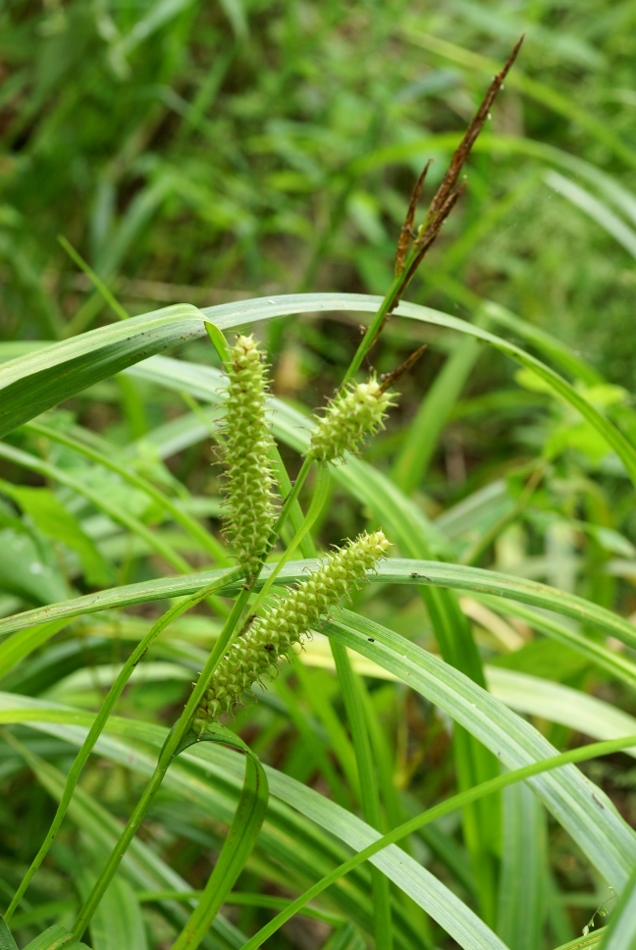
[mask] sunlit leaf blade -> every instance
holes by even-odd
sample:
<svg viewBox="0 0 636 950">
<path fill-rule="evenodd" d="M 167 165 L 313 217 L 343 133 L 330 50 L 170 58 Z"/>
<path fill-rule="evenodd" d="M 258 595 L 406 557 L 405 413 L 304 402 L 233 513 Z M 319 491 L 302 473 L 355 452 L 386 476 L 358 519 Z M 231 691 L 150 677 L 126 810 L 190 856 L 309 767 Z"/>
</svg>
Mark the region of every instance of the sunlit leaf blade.
<svg viewBox="0 0 636 950">
<path fill-rule="evenodd" d="M 398 635 L 365 618 L 345 611 L 343 622 L 330 621 L 325 625 L 327 634 L 388 669 L 450 715 L 494 752 L 508 768 L 516 768 L 555 754 L 556 750 L 532 727 L 459 672 Z M 555 817 L 572 836 L 606 880 L 619 889 L 623 887 L 636 859 L 636 835 L 622 819 L 609 799 L 574 767 L 567 767 L 555 773 L 531 780 L 530 784 Z"/>
<path fill-rule="evenodd" d="M 202 317 L 197 309 L 188 305 L 177 305 L 114 325 L 101 328 L 60 343 L 56 343 L 3 364 L 0 371 L 0 437 L 19 425 L 98 381 L 114 375 L 137 361 L 201 335 L 204 331 Z"/>
<path fill-rule="evenodd" d="M 505 599 L 516 600 L 567 616 L 594 627 L 608 635 L 616 637 L 630 646 L 636 645 L 636 631 L 628 621 L 606 609 L 586 600 L 540 583 L 486 570 L 434 561 L 423 561 L 407 559 L 388 559 L 379 565 L 377 571 L 369 576 L 370 582 L 436 586 L 493 594 Z M 41 608 L 37 608 L 0 620 L 0 635 L 35 627 L 39 624 L 66 619 L 98 611 L 193 594 L 224 577 L 232 577 L 232 570 L 220 570 L 147 581 L 80 597 Z M 283 567 L 276 580 L 279 585 L 302 581 L 307 568 L 315 567 L 315 561 L 291 561 Z M 239 584 L 218 587 L 219 593 L 236 594 Z M 12 639 L 0 643 L 0 661 L 3 648 L 11 649 Z M 266 566 L 258 583 L 264 583 L 270 569 Z"/>
<path fill-rule="evenodd" d="M 381 303 L 381 298 L 354 294 L 303 294 L 260 299 L 223 305 L 199 311 L 186 305 L 180 305 L 87 333 L 67 342 L 59 343 L 4 364 L 0 369 L 0 390 L 3 396 L 0 414 L 0 437 L 31 418 L 90 385 L 169 347 L 205 333 L 203 316 L 222 330 L 293 313 L 337 310 L 376 312 Z M 620 457 L 632 479 L 636 484 L 636 451 L 618 429 L 610 422 L 568 382 L 543 363 L 502 338 L 449 315 L 413 304 L 401 303 L 395 314 L 457 331 L 487 342 L 519 363 L 532 369 L 559 395 L 567 401 L 594 425 Z"/>
<path fill-rule="evenodd" d="M 360 819 L 310 788 L 271 768 L 266 767 L 270 793 L 270 808 L 262 830 L 262 846 L 285 858 L 293 869 L 299 860 L 305 861 L 304 873 L 314 878 L 324 872 L 320 869 L 340 863 L 349 852 L 345 850 L 333 851 L 332 836 L 357 851 L 379 838 L 379 834 Z M 432 874 L 398 847 L 393 846 L 384 850 L 372 859 L 375 865 L 433 917 L 466 950 L 504 950 L 505 946 L 466 905 Z M 168 771 L 164 788 L 189 800 L 198 801 L 224 820 L 231 817 L 244 778 L 244 765 L 234 753 L 214 743 L 198 743 L 179 756 L 179 762 Z M 82 741 L 83 729 L 65 725 L 64 721 L 76 723 L 82 715 L 54 704 L 0 695 L 0 708 L 14 700 L 15 709 L 38 708 L 41 721 L 33 723 L 34 728 L 51 731 L 75 744 Z M 147 775 L 153 769 L 154 761 L 127 742 L 102 735 L 97 745 L 99 753 Z M 135 737 L 160 748 L 166 731 L 149 723 L 133 722 L 112 717 L 109 721 L 109 732 L 120 731 L 131 738 Z M 341 902 L 349 900 L 356 875 L 348 877 L 346 885 L 339 894 L 336 886 L 334 895 Z M 319 826 L 328 835 L 325 839 L 304 821 L 292 819 L 295 812 Z M 290 820 L 293 824 L 293 835 L 286 852 L 280 853 L 280 846 L 289 834 Z M 47 708 L 51 708 L 57 721 L 54 725 L 46 725 Z M 224 811 L 219 814 L 218 794 L 222 791 L 225 797 Z M 281 812 L 277 811 L 276 799 L 285 804 Z M 211 767 L 214 771 L 213 780 L 206 779 Z M 396 927 L 404 926 L 397 912 Z M 81 804 L 85 800 L 78 790 L 76 796 Z M 369 878 L 365 876 L 367 896 Z M 188 765 L 197 767 L 192 774 Z M 342 906 L 357 907 L 345 902 Z M 99 807 L 91 802 L 91 809 Z"/>
</svg>

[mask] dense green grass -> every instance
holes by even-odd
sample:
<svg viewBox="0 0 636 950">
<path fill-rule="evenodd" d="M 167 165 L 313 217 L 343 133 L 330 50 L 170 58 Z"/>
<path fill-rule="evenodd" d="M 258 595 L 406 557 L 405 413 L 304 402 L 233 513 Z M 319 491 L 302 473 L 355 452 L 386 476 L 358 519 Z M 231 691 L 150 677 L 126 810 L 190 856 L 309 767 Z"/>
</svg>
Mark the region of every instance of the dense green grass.
<svg viewBox="0 0 636 950">
<path fill-rule="evenodd" d="M 452 4 L 269 5 L 253 3 L 12 4 L 0 13 L 0 48 L 9 69 L 0 97 L 3 197 L 0 206 L 0 389 L 0 799 L 2 909 L 9 907 L 59 808 L 60 830 L 0 937 L 0 948 L 75 946 L 71 930 L 95 950 L 182 947 L 191 927 L 202 947 L 284 948 L 447 947 L 529 950 L 580 947 L 633 948 L 636 859 L 634 610 L 636 441 L 630 324 L 636 239 L 633 5 Z M 247 591 L 220 529 L 220 468 L 214 444 L 225 400 L 225 376 L 205 329 L 209 320 L 229 338 L 247 326 L 266 344 L 272 365 L 275 468 L 283 497 L 290 492 L 315 423 L 309 415 L 343 378 L 392 281 L 394 249 L 414 179 L 431 155 L 429 198 L 493 74 L 522 30 L 528 38 L 470 160 L 466 191 L 363 368 L 389 373 L 424 341 L 428 352 L 399 382 L 400 402 L 362 457 L 312 469 L 291 509 L 274 560 L 287 551 L 276 589 L 302 581 L 328 546 L 381 526 L 393 545 L 390 555 L 270 684 L 204 741 L 170 729 L 222 652 Z M 127 854 L 105 893 L 107 861 L 115 871 L 125 827 L 131 833 Z M 142 798 L 159 761 L 158 794 Z M 126 824 L 137 807 L 141 830 Z"/>
</svg>

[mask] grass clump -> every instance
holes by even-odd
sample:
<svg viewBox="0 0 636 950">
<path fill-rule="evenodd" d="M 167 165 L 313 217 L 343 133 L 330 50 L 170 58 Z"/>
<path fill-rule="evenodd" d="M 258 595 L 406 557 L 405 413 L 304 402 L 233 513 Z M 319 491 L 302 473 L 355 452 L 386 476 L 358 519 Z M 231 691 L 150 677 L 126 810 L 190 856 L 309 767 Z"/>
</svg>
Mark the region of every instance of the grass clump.
<svg viewBox="0 0 636 950">
<path fill-rule="evenodd" d="M 151 9 L 101 9 L 98 33 L 108 55 L 81 60 L 96 91 L 108 69 L 118 76 L 111 135 L 126 146 L 104 166 L 97 103 L 85 96 L 86 139 L 70 138 L 79 90 L 68 82 L 59 106 L 53 95 L 72 60 L 59 56 L 30 97 L 28 70 L 7 86 L 3 108 L 33 103 L 5 126 L 20 162 L 6 167 L 25 221 L 44 193 L 52 220 L 63 206 L 78 274 L 43 255 L 44 235 L 27 234 L 8 204 L 0 209 L 0 278 L 12 287 L 0 307 L 34 315 L 33 323 L 11 319 L 0 366 L 0 728 L 2 940 L 10 947 L 90 946 L 92 950 L 278 945 L 316 950 L 368 946 L 387 949 L 556 950 L 611 912 L 608 941 L 630 938 L 636 809 L 628 758 L 636 746 L 633 604 L 636 423 L 628 391 L 562 341 L 562 288 L 584 266 L 586 287 L 600 288 L 588 242 L 592 220 L 629 246 L 629 185 L 614 173 L 630 150 L 561 67 L 538 65 L 530 27 L 521 64 L 504 77 L 501 38 L 480 33 L 488 21 L 465 4 L 451 31 L 452 12 L 400 8 L 391 11 L 391 40 L 403 53 L 377 82 L 387 11 L 356 7 L 315 33 L 316 53 L 300 42 L 320 14 L 301 8 L 232 11 L 176 2 Z M 18 6 L 21 34 L 58 51 L 97 34 L 97 22 L 72 0 L 41 23 L 30 5 Z M 445 130 L 453 111 L 470 116 L 483 71 L 494 80 L 463 137 Z M 570 36 L 581 14 L 557 8 L 563 63 L 577 54 Z M 334 94 L 320 113 L 309 70 L 293 64 L 320 62 L 321 83 Z M 128 319 L 151 299 L 192 301 Z M 210 468 L 209 433 L 220 443 L 223 472 Z M 540 196 L 546 181 L 554 187 L 549 230 Z M 233 290 L 257 287 L 266 297 L 232 302 Z M 271 41 L 283 37 L 288 66 L 281 70 Z M 317 418 L 310 409 L 335 387 L 336 395 Z M 600 199 L 614 205 L 624 227 L 598 209 Z M 561 247 L 564 232 L 577 234 L 577 255 Z M 401 405 L 383 427 L 398 379 Z M 522 27 L 504 3 L 497 23 Z M 538 141 L 550 133 L 550 109 L 559 120 L 549 148 Z M 365 48 L 354 71 L 343 52 Z M 68 168 L 64 184 L 42 169 Z M 432 153 L 408 201 L 405 190 Z M 147 358 L 179 345 L 178 358 Z M 426 213 L 418 209 L 424 190 L 434 193 Z M 105 304 L 124 322 L 109 325 Z M 17 64 L 29 43 L 11 50 Z"/>
</svg>

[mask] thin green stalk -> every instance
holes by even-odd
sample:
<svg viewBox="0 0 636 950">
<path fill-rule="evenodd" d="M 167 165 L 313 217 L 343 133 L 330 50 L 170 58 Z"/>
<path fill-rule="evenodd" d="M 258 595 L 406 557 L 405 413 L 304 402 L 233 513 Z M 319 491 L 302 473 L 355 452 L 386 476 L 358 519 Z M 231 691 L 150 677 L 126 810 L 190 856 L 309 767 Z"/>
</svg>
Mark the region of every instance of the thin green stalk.
<svg viewBox="0 0 636 950">
<path fill-rule="evenodd" d="M 134 670 L 152 644 L 163 630 L 175 619 L 189 609 L 208 597 L 210 593 L 224 586 L 228 580 L 238 579 L 242 574 L 241 569 L 235 569 L 222 578 L 219 578 L 211 585 L 173 606 L 154 624 L 148 634 L 143 638 L 127 660 L 110 689 L 70 769 L 57 810 L 45 839 L 27 871 L 4 916 L 7 923 L 11 918 L 48 851 L 62 823 L 83 768 L 106 724 L 108 718 Z"/>
<path fill-rule="evenodd" d="M 376 314 L 369 325 L 347 370 L 341 384 L 342 387 L 353 378 L 360 367 L 365 357 L 373 345 L 387 317 L 398 303 L 410 279 L 410 269 L 409 265 L 416 256 L 416 252 L 411 252 L 402 273 L 395 277 Z"/>
<path fill-rule="evenodd" d="M 183 712 L 170 732 L 161 750 L 155 769 L 139 801 L 122 832 L 118 841 L 76 919 L 71 931 L 80 939 L 118 868 L 125 853 L 140 827 L 173 759 L 189 729 L 217 665 L 230 644 L 250 595 L 250 589 L 244 588 L 239 595 L 204 668 L 190 696 Z"/>
<path fill-rule="evenodd" d="M 522 781 L 547 771 L 566 765 L 613 753 L 636 745 L 636 735 L 595 743 L 548 758 L 497 777 L 452 797 L 399 826 L 374 842 L 340 865 L 307 890 L 242 946 L 242 950 L 256 950 L 289 919 L 308 903 L 349 872 L 390 845 L 394 844 L 422 827 L 443 816 L 517 782 Z"/>
<path fill-rule="evenodd" d="M 320 514 L 326 500 L 330 481 L 330 470 L 324 465 L 319 467 L 319 475 L 310 507 L 301 524 L 280 558 L 275 565 L 260 591 L 256 600 L 251 609 L 254 613 L 262 603 L 275 581 L 279 573 L 305 538 Z"/>
<path fill-rule="evenodd" d="M 64 235 L 58 235 L 58 241 L 63 248 L 73 261 L 88 277 L 104 300 L 111 308 L 121 321 L 129 319 L 129 315 L 116 299 L 109 289 L 70 243 Z"/>
<path fill-rule="evenodd" d="M 313 459 L 305 457 L 298 475 L 294 483 L 291 491 L 285 499 L 281 512 L 273 530 L 273 536 L 272 547 L 280 533 L 291 511 L 292 507 L 297 500 L 313 464 Z"/>
<path fill-rule="evenodd" d="M 240 628 L 240 620 L 251 594 L 253 584 L 241 591 L 228 618 L 225 623 L 218 640 L 197 682 L 182 714 L 170 733 L 161 751 L 155 770 L 108 860 L 73 925 L 73 933 L 81 938 L 113 877 L 126 851 L 142 823 L 156 793 L 160 787 L 170 764 L 189 729 L 216 667 L 232 641 L 235 631 Z M 306 459 L 293 489 L 286 501 L 274 530 L 276 538 L 297 497 L 311 467 L 311 460 Z"/>
</svg>

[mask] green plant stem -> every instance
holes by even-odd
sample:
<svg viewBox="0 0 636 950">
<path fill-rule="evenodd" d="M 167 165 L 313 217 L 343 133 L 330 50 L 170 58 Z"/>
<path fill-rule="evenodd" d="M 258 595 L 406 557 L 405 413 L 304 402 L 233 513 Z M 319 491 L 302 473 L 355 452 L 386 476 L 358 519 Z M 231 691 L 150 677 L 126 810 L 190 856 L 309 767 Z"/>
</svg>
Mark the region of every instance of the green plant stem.
<svg viewBox="0 0 636 950">
<path fill-rule="evenodd" d="M 388 316 L 398 303 L 407 286 L 410 279 L 410 264 L 417 254 L 413 250 L 405 263 L 402 273 L 395 277 L 376 314 L 369 325 L 343 378 L 341 386 L 345 385 L 353 378 L 360 367 L 366 355 L 372 347 Z"/>
<path fill-rule="evenodd" d="M 119 303 L 109 289 L 83 258 L 63 235 L 58 235 L 57 239 L 60 244 L 73 261 L 87 276 L 103 299 L 111 308 L 120 320 L 128 320 L 130 315 L 126 311 Z"/>
<path fill-rule="evenodd" d="M 75 921 L 72 930 L 79 940 L 82 936 L 113 877 L 126 851 L 141 825 L 173 759 L 178 753 L 180 745 L 190 728 L 198 708 L 218 663 L 228 647 L 250 595 L 250 588 L 244 588 L 238 596 L 216 644 L 191 694 L 184 710 L 170 732 L 162 748 L 154 771 L 139 801 L 122 832 L 118 841 Z"/>
<path fill-rule="evenodd" d="M 399 826 L 359 852 L 347 861 L 341 864 L 298 897 L 247 942 L 240 950 L 256 950 L 288 920 L 310 901 L 352 870 L 387 847 L 435 820 L 455 810 L 515 783 L 562 766 L 613 753 L 636 745 L 636 735 L 595 743 L 548 758 L 497 777 L 450 798 Z"/>
<path fill-rule="evenodd" d="M 302 542 L 319 516 L 326 500 L 330 481 L 330 470 L 325 464 L 319 467 L 318 479 L 310 507 L 301 524 L 265 582 L 259 593 L 257 598 L 251 609 L 254 613 L 262 603 L 275 581 L 277 576 Z"/>
<path fill-rule="evenodd" d="M 271 550 L 283 527 L 291 511 L 292 507 L 298 498 L 301 490 L 305 482 L 313 464 L 313 459 L 307 457 L 303 459 L 303 463 L 291 491 L 285 499 L 281 513 L 273 529 L 272 536 Z"/>
</svg>

